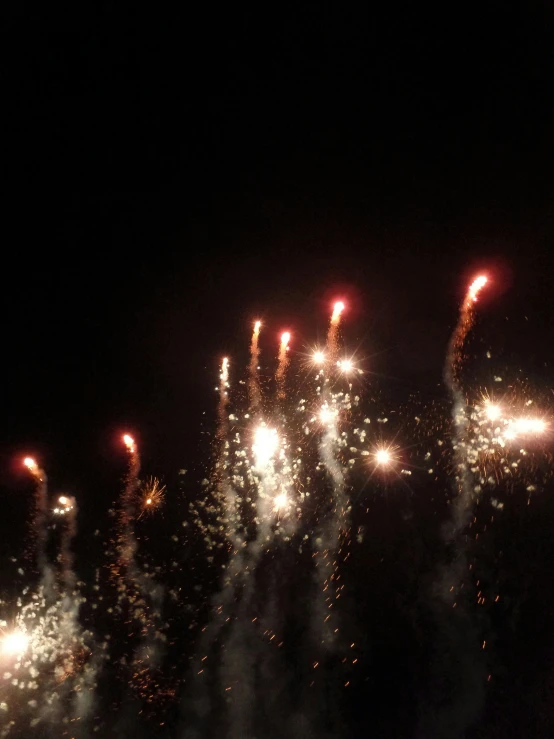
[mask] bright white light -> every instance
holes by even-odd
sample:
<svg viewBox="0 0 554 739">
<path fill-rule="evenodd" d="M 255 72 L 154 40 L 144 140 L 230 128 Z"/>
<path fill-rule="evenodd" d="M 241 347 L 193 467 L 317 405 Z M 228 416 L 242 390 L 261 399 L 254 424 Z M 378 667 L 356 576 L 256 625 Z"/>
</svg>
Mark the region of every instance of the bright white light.
<svg viewBox="0 0 554 739">
<path fill-rule="evenodd" d="M 499 406 L 488 402 L 485 407 L 485 411 L 486 415 L 489 420 L 494 421 L 498 419 L 501 415 L 501 410 Z"/>
<path fill-rule="evenodd" d="M 340 370 L 345 373 L 352 371 L 353 367 L 353 363 L 352 361 L 348 359 L 343 359 L 345 360 L 342 360 L 337 363 Z"/>
<path fill-rule="evenodd" d="M 339 320 L 341 315 L 345 307 L 344 303 L 341 301 L 337 301 L 334 305 L 333 310 L 332 317 L 331 321 L 336 324 Z"/>
<path fill-rule="evenodd" d="M 59 503 L 62 505 L 66 505 L 70 502 L 69 501 L 67 497 L 62 495 L 62 496 L 59 497 Z"/>
<path fill-rule="evenodd" d="M 15 631 L 4 636 L 1 640 L 2 652 L 7 655 L 20 655 L 26 650 L 29 642 L 29 637 L 24 633 L 20 631 Z"/>
<path fill-rule="evenodd" d="M 261 426 L 256 429 L 252 448 L 255 458 L 255 466 L 258 468 L 264 468 L 269 464 L 277 449 L 279 441 L 278 435 L 276 429 L 272 429 L 265 426 Z"/>
<path fill-rule="evenodd" d="M 133 454 L 135 451 L 135 442 L 133 438 L 129 434 L 125 434 L 124 436 L 123 434 L 123 441 L 129 452 Z"/>
<path fill-rule="evenodd" d="M 281 493 L 275 497 L 274 502 L 273 500 L 275 510 L 278 511 L 283 509 L 288 506 L 288 499 L 286 493 Z"/>
<path fill-rule="evenodd" d="M 38 470 L 38 466 L 34 459 L 29 457 L 28 457 L 24 459 L 23 463 L 32 473 L 36 473 Z"/>
<path fill-rule="evenodd" d="M 477 277 L 470 286 L 468 292 L 469 299 L 474 302 L 476 302 L 478 298 L 478 295 L 481 290 L 488 281 L 488 278 L 484 275 L 480 275 L 482 276 Z"/>
<path fill-rule="evenodd" d="M 316 350 L 313 355 L 313 359 L 314 363 L 319 364 L 317 365 L 323 364 L 325 360 L 325 356 L 324 352 L 320 350 Z"/>
<path fill-rule="evenodd" d="M 320 419 L 322 423 L 329 423 L 335 420 L 338 414 L 336 409 L 325 404 L 320 411 Z"/>
<path fill-rule="evenodd" d="M 522 418 L 520 419 L 516 419 L 509 424 L 508 432 L 514 435 L 537 434 L 545 433 L 547 426 L 546 422 L 541 419 Z"/>
<path fill-rule="evenodd" d="M 385 449 L 379 449 L 375 454 L 375 460 L 378 465 L 383 466 L 390 464 L 392 458 L 390 452 Z"/>
</svg>

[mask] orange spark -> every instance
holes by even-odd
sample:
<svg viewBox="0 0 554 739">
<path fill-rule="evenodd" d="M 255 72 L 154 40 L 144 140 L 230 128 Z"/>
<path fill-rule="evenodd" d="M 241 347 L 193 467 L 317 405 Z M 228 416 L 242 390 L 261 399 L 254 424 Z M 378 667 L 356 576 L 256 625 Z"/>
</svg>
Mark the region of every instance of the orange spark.
<svg viewBox="0 0 554 739">
<path fill-rule="evenodd" d="M 476 302 L 478 298 L 478 295 L 481 290 L 488 281 L 488 279 L 485 275 L 481 275 L 476 278 L 472 283 L 469 288 L 468 293 L 468 301 Z"/>
<path fill-rule="evenodd" d="M 337 301 L 334 305 L 333 310 L 331 321 L 333 322 L 337 322 L 345 308 L 345 304 L 341 301 Z"/>
<path fill-rule="evenodd" d="M 33 458 L 27 457 L 26 457 L 23 462 L 24 465 L 33 473 L 34 473 L 38 470 L 38 466 L 36 462 Z"/>
</svg>

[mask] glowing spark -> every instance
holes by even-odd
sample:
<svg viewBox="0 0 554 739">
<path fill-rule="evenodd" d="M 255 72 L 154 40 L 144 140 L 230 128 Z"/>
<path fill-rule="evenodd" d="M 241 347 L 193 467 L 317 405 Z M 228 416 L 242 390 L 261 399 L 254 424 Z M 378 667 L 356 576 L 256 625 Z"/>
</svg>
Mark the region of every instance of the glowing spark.
<svg viewBox="0 0 554 739">
<path fill-rule="evenodd" d="M 337 414 L 337 410 L 328 406 L 329 405 L 325 405 L 321 408 L 320 415 L 320 419 L 322 423 L 328 423 L 332 421 L 336 418 Z"/>
<path fill-rule="evenodd" d="M 257 320 L 254 324 L 254 331 L 255 333 L 259 333 L 261 326 L 262 325 L 260 320 Z"/>
<path fill-rule="evenodd" d="M 498 419 L 501 415 L 501 410 L 499 406 L 491 403 L 487 403 L 485 407 L 485 411 L 486 415 L 489 420 L 494 421 Z"/>
<path fill-rule="evenodd" d="M 221 371 L 220 378 L 223 383 L 227 383 L 228 381 L 229 374 L 228 370 L 229 366 L 229 359 L 225 356 L 222 361 L 222 366 Z"/>
<path fill-rule="evenodd" d="M 70 502 L 69 501 L 67 497 L 62 495 L 63 496 L 60 496 L 58 500 L 61 505 L 66 505 Z"/>
<path fill-rule="evenodd" d="M 279 441 L 278 435 L 276 429 L 271 429 L 264 426 L 256 428 L 254 442 L 252 448 L 255 458 L 255 466 L 258 468 L 264 468 L 269 464 L 277 449 Z"/>
<path fill-rule="evenodd" d="M 516 419 L 509 424 L 507 433 L 506 434 L 506 438 L 513 438 L 517 435 L 536 434 L 541 434 L 546 431 L 547 425 L 542 419 L 523 418 L 521 419 Z"/>
<path fill-rule="evenodd" d="M 290 332 L 286 331 L 281 336 L 281 347 L 287 347 L 288 349 L 288 346 L 291 336 Z"/>
<path fill-rule="evenodd" d="M 383 466 L 387 466 L 392 462 L 392 457 L 389 451 L 385 449 L 379 449 L 375 454 L 375 460 L 378 465 Z"/>
<path fill-rule="evenodd" d="M 468 300 L 475 302 L 477 301 L 478 295 L 481 290 L 488 281 L 488 277 L 482 275 L 477 277 L 470 286 L 468 292 Z"/>
<path fill-rule="evenodd" d="M 345 373 L 351 372 L 353 370 L 354 366 L 352 361 L 348 359 L 344 359 L 336 363 L 341 371 Z"/>
<path fill-rule="evenodd" d="M 127 434 L 126 433 L 123 437 L 123 441 L 125 445 L 130 453 L 134 453 L 136 449 L 134 438 Z"/>
<path fill-rule="evenodd" d="M 3 654 L 10 655 L 20 655 L 26 650 L 30 640 L 26 634 L 20 631 L 15 631 L 4 636 L 1 641 L 2 649 Z"/>
<path fill-rule="evenodd" d="M 28 457 L 24 459 L 23 463 L 29 470 L 31 472 L 34 474 L 38 471 L 38 466 L 34 459 L 29 457 Z"/>
<path fill-rule="evenodd" d="M 333 310 L 331 321 L 334 323 L 338 322 L 341 315 L 345 308 L 345 304 L 341 301 L 337 301 L 334 305 Z"/>
<path fill-rule="evenodd" d="M 288 499 L 286 493 L 281 493 L 275 497 L 274 501 L 274 507 L 276 511 L 282 510 L 288 506 Z"/>
<path fill-rule="evenodd" d="M 165 496 L 165 486 L 161 484 L 159 480 L 154 477 L 150 477 L 145 481 L 140 490 L 141 498 L 141 505 L 142 511 L 139 518 L 146 513 L 151 513 L 163 503 Z"/>
<path fill-rule="evenodd" d="M 325 360 L 325 356 L 324 352 L 320 350 L 316 350 L 313 355 L 313 359 L 314 363 L 319 364 L 317 365 L 323 364 Z"/>
</svg>

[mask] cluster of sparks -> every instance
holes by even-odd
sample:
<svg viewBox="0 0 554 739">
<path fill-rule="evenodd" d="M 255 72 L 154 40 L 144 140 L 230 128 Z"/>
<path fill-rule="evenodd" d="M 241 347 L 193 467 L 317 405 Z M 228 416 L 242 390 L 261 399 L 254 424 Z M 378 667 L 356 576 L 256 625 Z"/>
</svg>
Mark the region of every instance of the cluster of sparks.
<svg viewBox="0 0 554 739">
<path fill-rule="evenodd" d="M 292 331 L 279 334 L 277 366 L 273 377 L 261 377 L 259 340 L 263 323 L 254 321 L 247 380 L 247 396 L 233 396 L 234 382 L 230 358 L 222 358 L 219 377 L 219 403 L 215 469 L 201 496 L 188 506 L 211 559 L 218 550 L 226 553 L 220 586 L 211 604 L 211 614 L 199 644 L 200 661 L 194 671 L 206 698 L 210 681 L 219 680 L 229 705 L 229 718 L 238 733 L 250 734 L 249 711 L 257 661 L 262 661 L 268 649 L 279 649 L 283 643 L 283 621 L 257 594 L 253 584 L 256 573 L 267 573 L 271 581 L 273 564 L 283 544 L 296 554 L 300 567 L 310 568 L 318 594 L 313 603 L 311 643 L 307 647 L 315 674 L 322 655 L 344 650 L 344 662 L 354 666 L 358 661 L 353 644 L 343 645 L 336 605 L 344 592 L 339 569 L 350 555 L 351 475 L 387 481 L 392 475 L 402 480 L 413 474 L 395 437 L 382 439 L 389 418 L 362 412 L 362 368 L 352 357 L 342 356 L 340 329 L 346 306 L 342 300 L 333 303 L 326 344 L 310 352 L 308 378 L 299 385 L 290 376 Z M 32 457 L 22 462 L 36 482 L 40 580 L 35 592 L 26 588 L 11 630 L 4 621 L 0 638 L 0 658 L 5 664 L 0 709 L 7 712 L 23 690 L 36 692 L 41 679 L 48 687 L 66 681 L 69 721 L 86 712 L 78 696 L 83 689 L 93 690 L 100 662 L 92 658 L 96 637 L 79 625 L 78 611 L 84 600 L 72 569 L 71 543 L 76 531 L 76 500 L 69 494 L 58 495 L 49 510 L 62 526 L 62 572 L 56 573 L 44 554 L 48 520 L 45 474 Z M 488 280 L 483 274 L 472 282 L 463 301 L 459 323 L 452 338 L 446 376 L 454 401 L 453 455 L 458 489 L 456 532 L 468 524 L 466 514 L 487 487 L 493 488 L 500 477 L 515 474 L 529 445 L 548 436 L 549 424 L 545 417 L 528 415 L 532 401 L 494 400 L 485 395 L 467 399 L 461 389 L 460 372 L 464 342 L 473 322 L 474 307 Z M 121 438 L 129 457 L 129 471 L 117 510 L 110 569 L 117 597 L 114 609 L 135 636 L 137 654 L 126 656 L 142 695 L 153 695 L 157 645 L 165 640 L 159 587 L 137 562 L 138 539 L 135 531 L 140 519 L 161 509 L 167 489 L 156 477 L 139 480 L 140 464 L 137 441 L 127 433 Z M 60 691 L 41 705 L 32 697 L 26 705 L 36 713 L 28 724 L 32 727 L 60 714 L 63 702 Z M 212 665 L 208 655 L 214 643 L 220 643 L 219 664 Z M 17 723 L 14 713 L 0 737 L 8 736 Z M 245 649 L 253 654 L 248 667 L 240 661 Z M 10 702 L 2 697 L 12 691 Z"/>
</svg>

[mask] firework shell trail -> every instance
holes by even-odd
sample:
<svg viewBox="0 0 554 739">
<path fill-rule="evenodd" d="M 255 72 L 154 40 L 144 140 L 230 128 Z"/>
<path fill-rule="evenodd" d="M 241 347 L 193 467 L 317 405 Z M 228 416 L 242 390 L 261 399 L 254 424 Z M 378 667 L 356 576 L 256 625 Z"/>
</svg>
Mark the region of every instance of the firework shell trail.
<svg viewBox="0 0 554 739">
<path fill-rule="evenodd" d="M 460 536 L 468 525 L 474 501 L 473 472 L 476 468 L 472 440 L 472 414 L 464 395 L 461 377 L 465 342 L 474 322 L 475 314 L 474 307 L 481 290 L 488 281 L 484 275 L 472 281 L 461 306 L 459 319 L 449 343 L 444 376 L 452 398 L 452 418 L 453 422 L 452 445 L 454 472 L 454 498 L 449 519 L 443 526 L 442 534 L 448 550 L 446 562 L 439 567 L 433 586 L 433 606 L 438 638 L 443 647 L 435 656 L 439 702 L 422 713 L 423 721 L 420 732 L 422 736 L 435 736 L 441 733 L 440 726 L 448 714 L 459 716 L 458 736 L 465 734 L 465 729 L 477 716 L 484 701 L 485 681 L 485 666 L 480 642 L 482 638 L 478 624 L 466 607 L 473 585 L 468 559 L 468 538 Z M 442 674 L 445 659 L 456 668 L 457 689 L 447 696 L 442 694 Z"/>
<path fill-rule="evenodd" d="M 320 632 L 320 639 L 327 649 L 330 649 L 335 638 L 336 629 L 330 611 L 334 598 L 328 593 L 334 589 L 334 581 L 338 565 L 338 552 L 348 506 L 345 489 L 345 470 L 340 460 L 339 454 L 341 442 L 340 415 L 349 400 L 349 395 L 339 391 L 334 392 L 331 384 L 336 378 L 335 376 L 339 351 L 339 327 L 344 304 L 339 300 L 334 305 L 327 336 L 322 392 L 320 393 L 321 405 L 320 418 L 322 429 L 319 445 L 319 454 L 331 484 L 331 508 L 326 518 L 322 523 L 319 535 L 315 537 L 314 546 L 319 561 L 315 571 L 319 586 L 320 598 L 314 614 L 316 621 L 313 626 Z"/>
<path fill-rule="evenodd" d="M 286 390 L 285 385 L 286 373 L 289 363 L 289 344 L 291 337 L 290 331 L 284 331 L 281 336 L 278 358 L 278 365 L 276 373 L 277 393 L 277 397 L 278 401 L 282 401 L 286 396 Z"/>
<path fill-rule="evenodd" d="M 225 356 L 222 360 L 220 375 L 219 392 L 218 421 L 219 421 L 218 432 L 218 438 L 222 440 L 225 439 L 228 427 L 227 411 L 228 401 L 229 379 L 229 359 Z"/>
<path fill-rule="evenodd" d="M 463 352 L 464 346 L 467 336 L 473 325 L 475 316 L 475 305 L 478 300 L 479 294 L 488 281 L 487 276 L 481 275 L 474 280 L 469 287 L 461 307 L 458 322 L 452 335 L 449 343 L 445 371 L 445 380 L 452 394 L 454 395 L 460 392 L 459 383 L 459 375 L 463 359 Z"/>
<path fill-rule="evenodd" d="M 122 438 L 129 454 L 129 467 L 120 505 L 119 522 L 117 541 L 118 562 L 114 570 L 116 577 L 118 596 L 118 610 L 127 610 L 132 617 L 130 621 L 139 625 L 140 641 L 133 652 L 131 685 L 143 696 L 150 695 L 152 678 L 151 669 L 156 667 L 162 656 L 159 646 L 165 639 L 160 627 L 163 593 L 162 588 L 145 573 L 137 562 L 138 543 L 135 532 L 135 523 L 145 510 L 138 510 L 141 498 L 139 489 L 140 457 L 135 440 L 127 434 Z M 153 500 L 153 495 L 151 491 L 145 495 Z"/>
<path fill-rule="evenodd" d="M 342 301 L 338 301 L 334 304 L 327 335 L 326 354 L 327 361 L 331 364 L 335 365 L 338 359 L 339 341 L 339 334 L 342 314 L 345 309 L 345 305 Z"/>
<path fill-rule="evenodd" d="M 137 544 L 134 533 L 133 520 L 136 514 L 136 495 L 139 484 L 140 462 L 140 457 L 135 440 L 129 435 L 125 433 L 123 440 L 128 452 L 129 465 L 124 488 L 121 498 L 119 521 L 120 526 L 118 538 L 118 546 L 121 569 L 126 570 L 133 566 Z"/>
<path fill-rule="evenodd" d="M 250 410 L 253 415 L 257 415 L 261 409 L 262 396 L 259 378 L 259 358 L 260 354 L 259 345 L 259 337 L 261 326 L 261 321 L 255 321 L 250 347 L 249 379 L 248 383 Z"/>
<path fill-rule="evenodd" d="M 63 526 L 60 549 L 59 559 L 62 569 L 62 586 L 65 592 L 73 593 L 76 583 L 76 579 L 73 566 L 74 560 L 72 549 L 72 545 L 77 533 L 77 505 L 74 496 L 61 495 L 58 499 L 58 504 L 54 509 L 54 514 L 63 518 L 62 525 Z"/>
<path fill-rule="evenodd" d="M 487 276 L 481 275 L 474 280 L 469 287 L 461 307 L 459 319 L 449 343 L 445 371 L 445 379 L 453 400 L 454 444 L 454 461 L 456 469 L 456 477 L 457 497 L 454 505 L 450 533 L 445 529 L 447 536 L 454 539 L 466 523 L 467 513 L 472 502 L 472 489 L 470 472 L 465 451 L 468 445 L 467 435 L 468 431 L 468 414 L 460 377 L 465 341 L 473 325 L 475 316 L 475 304 L 482 289 L 488 282 Z"/>
<path fill-rule="evenodd" d="M 34 512 L 32 525 L 36 542 L 36 559 L 40 575 L 43 581 L 50 581 L 51 577 L 51 573 L 49 568 L 46 549 L 48 536 L 47 528 L 48 518 L 48 492 L 47 477 L 45 471 L 41 469 L 33 458 L 27 457 L 24 461 L 24 465 L 29 471 L 35 481 L 36 485 L 34 503 Z"/>
</svg>

